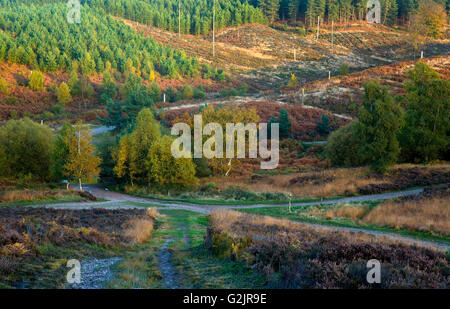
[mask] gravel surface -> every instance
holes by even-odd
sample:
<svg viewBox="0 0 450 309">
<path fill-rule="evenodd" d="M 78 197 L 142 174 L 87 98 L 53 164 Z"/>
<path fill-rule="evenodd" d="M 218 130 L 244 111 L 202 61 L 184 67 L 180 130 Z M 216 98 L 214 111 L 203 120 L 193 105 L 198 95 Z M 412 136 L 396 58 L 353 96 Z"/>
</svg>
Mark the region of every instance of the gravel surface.
<svg viewBox="0 0 450 309">
<path fill-rule="evenodd" d="M 166 288 L 171 289 L 177 289 L 181 288 L 180 281 L 178 278 L 178 274 L 175 268 L 172 264 L 171 260 L 172 256 L 172 252 L 168 250 L 168 246 L 174 239 L 168 239 L 161 248 L 159 252 L 159 261 L 158 266 L 162 275 Z"/>
<path fill-rule="evenodd" d="M 100 289 L 104 287 L 113 277 L 113 273 L 111 269 L 115 264 L 123 259 L 115 257 L 116 258 L 104 259 L 98 259 L 86 260 L 81 262 L 81 283 L 72 285 L 72 288 L 77 289 Z"/>
</svg>

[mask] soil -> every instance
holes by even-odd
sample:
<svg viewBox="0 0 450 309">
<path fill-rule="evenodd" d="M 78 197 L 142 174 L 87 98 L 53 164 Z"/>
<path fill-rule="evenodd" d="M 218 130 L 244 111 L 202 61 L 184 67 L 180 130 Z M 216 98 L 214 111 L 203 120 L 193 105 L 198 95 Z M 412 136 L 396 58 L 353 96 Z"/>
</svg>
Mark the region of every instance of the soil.
<svg viewBox="0 0 450 309">
<path fill-rule="evenodd" d="M 176 269 L 173 265 L 171 261 L 172 255 L 172 251 L 168 248 L 173 239 L 167 239 L 163 246 L 161 248 L 159 252 L 159 261 L 158 265 L 164 281 L 166 288 L 171 289 L 177 289 L 181 288 L 180 281 L 178 277 L 178 273 Z"/>
</svg>

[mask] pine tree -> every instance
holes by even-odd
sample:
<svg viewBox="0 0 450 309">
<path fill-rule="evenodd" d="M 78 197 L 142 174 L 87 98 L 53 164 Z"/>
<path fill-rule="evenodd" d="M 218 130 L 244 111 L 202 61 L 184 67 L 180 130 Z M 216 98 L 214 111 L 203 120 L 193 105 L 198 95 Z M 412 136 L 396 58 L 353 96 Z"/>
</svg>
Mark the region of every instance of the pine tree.
<svg viewBox="0 0 450 309">
<path fill-rule="evenodd" d="M 113 78 L 110 72 L 106 70 L 103 74 L 103 79 L 102 84 L 100 88 L 100 101 L 103 103 L 107 103 L 110 99 L 114 99 L 116 97 L 117 93 L 117 88 Z"/>
<path fill-rule="evenodd" d="M 280 132 L 279 134 L 280 138 L 286 138 L 290 137 L 291 132 L 291 128 L 292 124 L 289 118 L 289 115 L 286 109 L 281 109 L 279 113 L 278 120 L 279 124 L 279 128 Z"/>
</svg>

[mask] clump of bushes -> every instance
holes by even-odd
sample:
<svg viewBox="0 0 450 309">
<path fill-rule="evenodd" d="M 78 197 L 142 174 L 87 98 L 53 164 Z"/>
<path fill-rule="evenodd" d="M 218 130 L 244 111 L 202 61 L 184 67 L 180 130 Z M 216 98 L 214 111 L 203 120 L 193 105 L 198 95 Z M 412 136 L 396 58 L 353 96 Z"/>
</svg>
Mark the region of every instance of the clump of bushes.
<svg viewBox="0 0 450 309">
<path fill-rule="evenodd" d="M 328 232 L 274 218 L 240 213 L 233 211 L 218 211 L 212 213 L 205 244 L 215 254 L 223 258 L 238 259 L 246 261 L 248 265 L 266 276 L 269 287 L 278 288 L 448 288 L 450 269 L 449 261 L 445 253 L 431 249 L 403 244 L 386 242 L 377 242 L 375 238 L 351 235 L 344 233 Z M 367 282 L 367 262 L 375 257 L 381 264 L 381 284 L 371 284 Z"/>
</svg>

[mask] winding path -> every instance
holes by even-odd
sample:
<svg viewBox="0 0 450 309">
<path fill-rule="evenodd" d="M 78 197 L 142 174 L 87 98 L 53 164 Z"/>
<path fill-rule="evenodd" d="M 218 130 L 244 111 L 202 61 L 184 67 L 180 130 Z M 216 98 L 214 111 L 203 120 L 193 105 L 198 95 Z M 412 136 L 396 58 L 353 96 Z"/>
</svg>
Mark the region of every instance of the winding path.
<svg viewBox="0 0 450 309">
<path fill-rule="evenodd" d="M 106 199 L 109 201 L 101 202 L 77 202 L 50 204 L 35 205 L 31 207 L 40 207 L 64 209 L 91 209 L 95 208 L 114 209 L 132 209 L 140 207 L 154 207 L 158 209 L 182 209 L 204 214 L 208 214 L 215 210 L 228 209 L 263 208 L 284 207 L 288 207 L 288 204 L 263 204 L 241 205 L 202 205 L 191 203 L 176 201 L 166 201 L 154 199 L 136 197 L 125 194 L 105 190 L 97 186 L 85 186 L 84 189 L 89 191 L 98 198 Z M 442 250 L 450 250 L 450 244 L 443 242 L 419 240 L 412 237 L 404 236 L 394 233 L 370 230 L 359 228 L 341 227 L 299 222 L 301 224 L 310 226 L 326 230 L 332 230 L 352 232 L 385 237 L 395 240 L 428 247 L 433 247 Z M 412 195 L 417 195 L 423 192 L 423 189 L 413 189 L 402 191 L 370 195 L 365 195 L 345 198 L 311 202 L 292 203 L 292 206 L 307 206 L 356 202 L 378 201 Z"/>
</svg>

